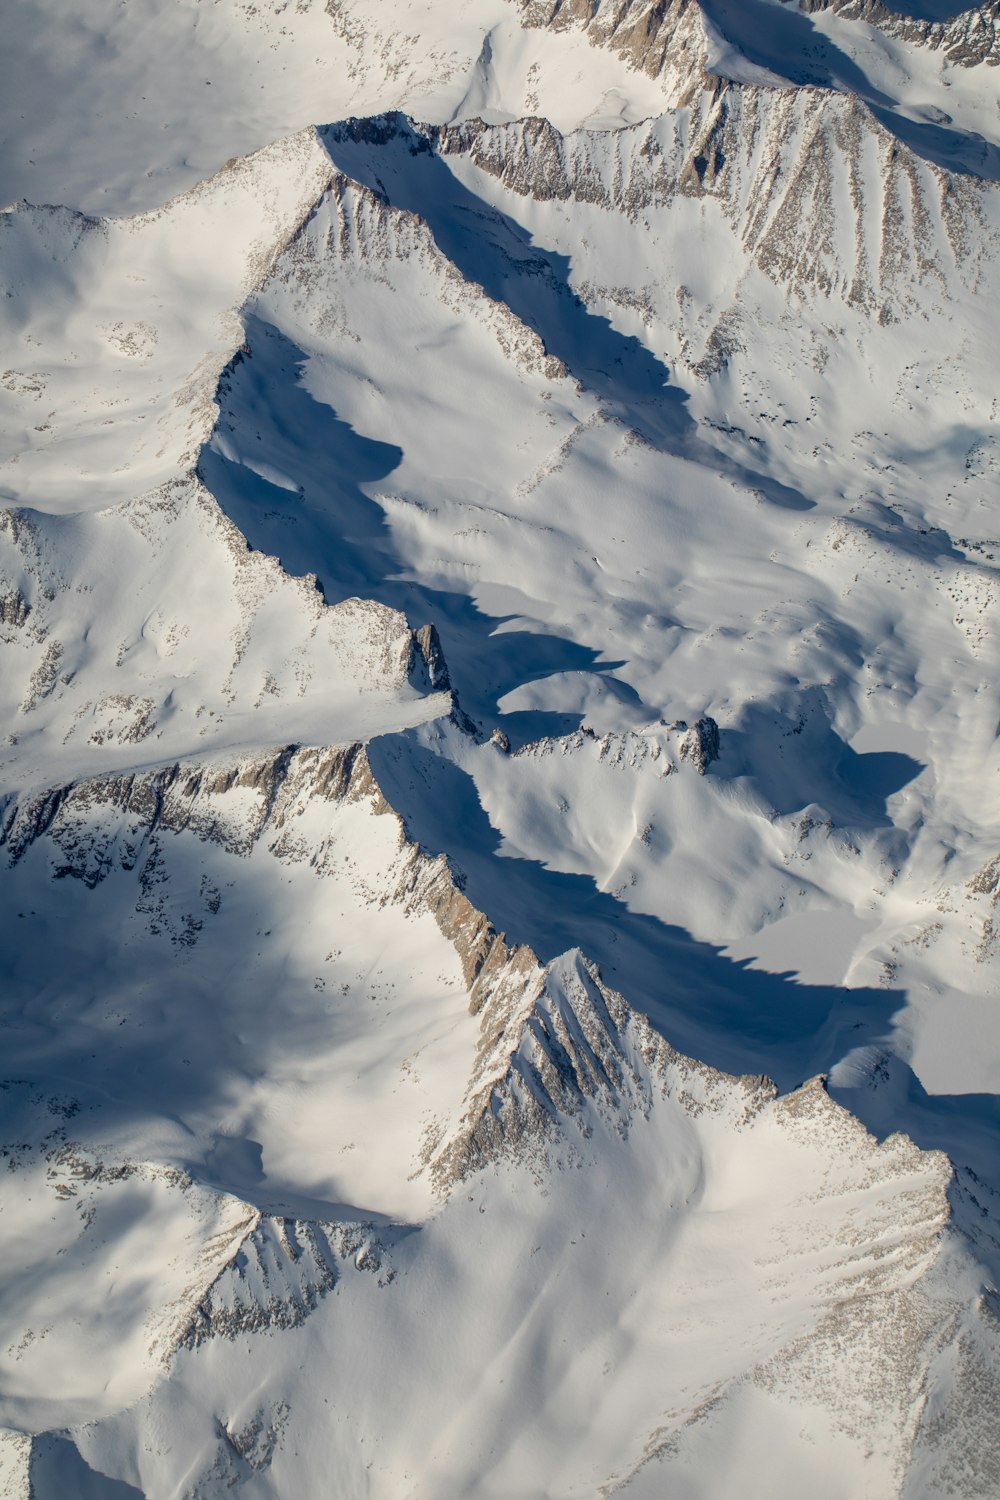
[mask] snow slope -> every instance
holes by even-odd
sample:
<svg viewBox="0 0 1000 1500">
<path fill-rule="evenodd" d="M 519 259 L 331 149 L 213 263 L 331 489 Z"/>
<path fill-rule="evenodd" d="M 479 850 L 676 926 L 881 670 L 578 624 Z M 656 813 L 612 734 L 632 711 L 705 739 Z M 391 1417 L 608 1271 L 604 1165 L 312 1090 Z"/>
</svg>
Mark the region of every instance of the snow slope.
<svg viewBox="0 0 1000 1500">
<path fill-rule="evenodd" d="M 366 1493 L 497 1493 L 658 1492 L 664 1463 L 726 1493 L 757 1455 L 753 1430 L 779 1423 L 790 1477 L 814 1480 L 813 1444 L 838 1461 L 820 1494 L 888 1493 L 922 1449 L 926 1405 L 959 1414 L 990 1370 L 991 1326 L 968 1255 L 947 1227 L 948 1161 L 895 1135 L 881 1147 L 814 1082 L 780 1099 L 764 1078 L 731 1078 L 677 1055 L 576 950 L 543 967 L 530 950 L 510 950 L 460 893 L 447 866 L 408 844 L 358 750 L 285 754 L 222 777 L 212 768 L 78 784 L 51 810 L 19 807 L 6 836 L 18 898 L 37 902 L 20 917 L 9 979 L 8 1053 L 17 1069 L 86 1088 L 48 1099 L 22 1084 L 6 1091 L 20 1143 L 13 1161 L 15 1190 L 34 1189 L 17 1222 L 42 1238 L 28 1286 L 10 1311 L 20 1333 L 3 1413 L 12 1428 L 67 1427 L 88 1466 L 154 1495 L 246 1484 L 249 1493 L 295 1493 L 329 1471 Z M 44 936 L 45 894 L 54 876 L 69 883 L 58 947 Z M 149 1262 L 144 1235 L 167 1265 L 136 1292 L 127 1270 Z M 941 1359 L 961 1327 L 970 1366 L 956 1375 Z M 843 1405 L 863 1366 L 879 1399 Z M 97 902 L 120 933 L 115 948 L 87 915 Z M 111 1291 L 95 1305 L 88 1290 L 112 1254 Z M 132 1183 L 162 1182 L 159 1221 Z M 184 1443 L 160 1453 L 152 1433 L 174 1430 Z M 187 1257 L 174 1245 L 200 1211 Z M 171 1356 L 169 1379 L 156 1381 L 156 1361 Z M 703 1426 L 720 1456 L 705 1462 Z M 99 1160 L 79 1140 L 101 1138 Z"/>
<path fill-rule="evenodd" d="M 0 381 L 0 879 L 3 883 L 0 1491 L 15 1497 L 346 1496 L 651 1496 L 990 1497 L 998 1486 L 996 1280 L 1000 1270 L 997 722 L 997 249 L 995 9 L 702 0 L 477 0 L 457 15 L 427 0 L 387 11 L 361 1 L 131 7 L 16 0 L 7 24 Z"/>
<path fill-rule="evenodd" d="M 625 60 L 593 50 L 584 37 L 556 38 L 523 29 L 509 0 L 474 0 L 455 13 L 427 0 L 412 0 L 391 9 L 357 0 L 190 0 L 139 9 L 98 0 L 83 0 L 69 12 L 55 0 L 13 0 L 0 79 L 7 103 L 0 147 L 0 197 L 55 202 L 92 214 L 150 211 L 218 171 L 225 163 L 327 120 L 399 107 L 442 119 L 489 110 L 509 119 L 537 109 L 567 129 L 593 116 L 617 123 L 658 113 L 664 98 L 661 84 L 635 76 Z"/>
</svg>

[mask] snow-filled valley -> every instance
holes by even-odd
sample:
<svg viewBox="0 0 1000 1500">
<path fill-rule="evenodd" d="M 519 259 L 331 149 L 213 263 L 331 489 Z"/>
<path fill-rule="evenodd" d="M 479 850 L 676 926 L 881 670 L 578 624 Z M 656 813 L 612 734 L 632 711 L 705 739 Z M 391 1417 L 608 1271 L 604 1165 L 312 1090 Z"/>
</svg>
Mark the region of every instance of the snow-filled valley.
<svg viewBox="0 0 1000 1500">
<path fill-rule="evenodd" d="M 13 0 L 6 23 L 0 217 L 0 975 L 0 1495 L 27 1498 L 498 1500 L 989 1497 L 1000 1489 L 1000 793 L 1000 309 L 1000 10 L 891 0 L 474 0 L 459 13 L 432 0 L 379 8 L 367 0 L 178 0 L 174 5 Z"/>
</svg>

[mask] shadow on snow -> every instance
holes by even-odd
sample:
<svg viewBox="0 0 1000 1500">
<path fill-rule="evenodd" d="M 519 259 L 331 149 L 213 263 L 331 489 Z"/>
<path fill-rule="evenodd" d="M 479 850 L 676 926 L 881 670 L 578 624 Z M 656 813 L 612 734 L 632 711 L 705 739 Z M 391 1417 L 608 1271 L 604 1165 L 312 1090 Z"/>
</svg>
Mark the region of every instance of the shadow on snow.
<svg viewBox="0 0 1000 1500">
<path fill-rule="evenodd" d="M 399 447 L 364 437 L 311 395 L 297 379 L 305 354 L 276 328 L 252 316 L 247 319 L 248 354 L 238 355 L 225 372 L 219 386 L 220 418 L 213 442 L 202 451 L 199 475 L 254 549 L 276 556 L 289 574 L 315 573 L 330 603 L 358 593 L 404 612 L 413 626 L 432 620 L 440 634 L 450 673 L 466 711 L 476 719 L 497 722 L 499 699 L 524 684 L 558 672 L 593 672 L 603 677 L 610 691 L 620 694 L 633 691 L 609 675 L 622 662 L 598 662 L 598 651 L 554 635 L 524 631 L 497 634 L 497 627 L 512 617 L 486 616 L 466 593 L 428 587 L 402 573 L 382 507 L 361 487 L 385 478 L 402 462 Z M 504 728 L 515 743 L 578 729 L 581 715 L 540 710 L 503 715 Z M 229 435 L 240 432 L 239 458 Z M 260 443 L 260 466 L 253 469 L 257 439 Z"/>
<path fill-rule="evenodd" d="M 489 821 L 470 775 L 407 735 L 378 739 L 368 748 L 373 769 L 390 802 L 404 818 L 409 833 L 429 854 L 448 853 L 461 873 L 469 900 L 487 913 L 511 943 L 527 943 L 544 963 L 575 946 L 598 964 L 604 977 L 680 1051 L 728 1073 L 768 1074 L 785 1093 L 858 1048 L 890 1046 L 894 1020 L 904 1005 L 904 995 L 891 989 L 802 983 L 793 972 L 769 973 L 732 958 L 680 928 L 630 909 L 587 876 L 557 872 L 534 861 L 501 853 L 501 837 Z M 991 1095 L 929 1096 L 909 1067 L 895 1056 L 896 1083 L 891 1094 L 867 1087 L 831 1089 L 832 1094 L 879 1137 L 903 1129 L 924 1149 L 941 1149 L 997 1191 L 996 1131 L 1000 1123 L 1000 1100 Z"/>
</svg>

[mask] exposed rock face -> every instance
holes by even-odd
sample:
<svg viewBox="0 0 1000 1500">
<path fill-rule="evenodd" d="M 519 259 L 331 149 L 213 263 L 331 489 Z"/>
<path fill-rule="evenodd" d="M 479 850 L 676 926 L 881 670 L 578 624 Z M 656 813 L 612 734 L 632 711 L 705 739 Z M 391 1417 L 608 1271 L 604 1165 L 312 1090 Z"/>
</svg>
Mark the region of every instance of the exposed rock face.
<svg viewBox="0 0 1000 1500">
<path fill-rule="evenodd" d="M 698 73 L 704 58 L 704 31 L 701 13 L 694 0 L 519 0 L 525 26 L 559 29 L 574 27 L 583 29 L 593 44 L 611 48 L 633 66 L 653 77 L 659 77 L 669 69 L 680 79 Z"/>
<path fill-rule="evenodd" d="M 968 882 L 968 889 L 977 894 L 990 896 L 995 905 L 1000 896 L 1000 855 L 998 855 L 979 870 Z"/>
<path fill-rule="evenodd" d="M 30 613 L 30 605 L 18 589 L 11 589 L 5 592 L 0 593 L 0 625 L 16 629 L 20 629 L 26 622 Z"/>
<path fill-rule="evenodd" d="M 814 1164 L 808 1204 L 766 1200 L 766 1213 L 780 1216 L 765 1238 L 773 1251 L 753 1273 L 771 1299 L 787 1295 L 779 1222 L 794 1222 L 796 1251 L 835 1285 L 851 1288 L 849 1301 L 821 1307 L 813 1336 L 787 1340 L 749 1361 L 749 1377 L 766 1398 L 787 1404 L 808 1388 L 822 1410 L 837 1413 L 861 1444 L 889 1409 L 900 1416 L 893 1461 L 901 1480 L 932 1437 L 938 1411 L 968 1400 L 991 1368 L 974 1318 L 954 1293 L 946 1192 L 951 1173 L 947 1159 L 896 1135 L 880 1145 L 813 1080 L 784 1098 L 765 1077 L 732 1077 L 681 1055 L 575 950 L 545 965 L 528 946 L 513 946 L 469 900 L 448 860 L 423 855 L 385 800 L 362 745 L 328 749 L 284 749 L 229 765 L 174 766 L 55 789 L 5 810 L 3 841 L 9 860 L 24 861 L 40 839 L 56 844 L 56 870 L 97 886 L 115 871 L 136 870 L 140 887 L 159 878 L 157 862 L 170 840 L 196 838 L 242 860 L 268 853 L 280 866 L 307 864 L 319 880 L 332 875 L 343 851 L 324 831 L 325 815 L 345 810 L 396 822 L 396 856 L 371 883 L 370 902 L 433 918 L 458 956 L 478 1039 L 471 1075 L 425 1138 L 421 1164 L 438 1192 L 442 1213 L 465 1208 L 466 1195 L 525 1171 L 546 1194 L 555 1179 L 628 1148 L 676 1162 L 668 1212 L 705 1201 L 706 1220 L 729 1209 L 730 1179 L 714 1187 L 708 1142 L 736 1142 L 737 1160 Z M 263 1211 L 228 1195 L 208 1194 L 180 1175 L 173 1188 L 205 1202 L 221 1223 L 188 1285 L 159 1325 L 159 1355 L 181 1361 L 221 1356 L 228 1346 L 313 1326 L 350 1268 L 371 1273 L 356 1285 L 386 1287 L 395 1276 L 394 1251 L 370 1224 Z M 287 1415 L 270 1409 L 226 1421 L 218 1474 L 264 1472 L 279 1451 Z M 136 1181 L 136 1167 L 56 1142 L 52 1164 L 67 1192 L 113 1193 Z M 703 1415 L 665 1415 L 621 1480 L 669 1457 L 681 1464 Z M 967 1331 L 969 1370 L 953 1380 L 942 1364 L 956 1318 Z M 727 1378 L 713 1397 L 710 1421 L 726 1422 L 740 1385 Z M 678 732 L 705 757 L 717 742 L 711 719 Z M 844 1369 L 873 1371 L 858 1402 L 842 1400 Z M 914 1382 L 936 1393 L 932 1401 L 913 1401 Z M 635 747 L 608 741 L 607 754 L 628 756 Z M 722 1272 L 718 1297 L 731 1285 Z"/>
<path fill-rule="evenodd" d="M 26 1088 L 32 1143 L 11 1128 L 0 1154 L 24 1262 L 8 1304 L 13 1417 L 36 1438 L 0 1433 L 0 1489 L 21 1495 L 309 1495 L 329 1472 L 347 1495 L 481 1495 L 659 1494 L 713 1488 L 713 1463 L 774 1433 L 810 1475 L 847 1457 L 873 1494 L 993 1496 L 998 1478 L 996 1325 L 964 1240 L 987 1262 L 998 1253 L 994 1189 L 902 1135 L 872 1136 L 816 1076 L 784 1095 L 756 1067 L 819 1069 L 835 1038 L 903 1028 L 888 959 L 881 992 L 746 971 L 732 989 L 718 949 L 740 883 L 754 892 L 753 933 L 829 891 L 870 894 L 854 867 L 878 852 L 878 899 L 938 836 L 922 817 L 896 818 L 849 711 L 803 738 L 802 694 L 872 673 L 889 717 L 933 685 L 891 607 L 866 637 L 851 591 L 911 581 L 956 553 L 944 519 L 854 520 L 853 485 L 914 490 L 921 420 L 889 421 L 933 375 L 969 480 L 990 471 L 981 385 L 958 391 L 976 342 L 940 359 L 935 337 L 956 308 L 990 294 L 998 245 L 994 189 L 918 158 L 852 93 L 732 82 L 712 71 L 720 39 L 696 0 L 525 0 L 492 27 L 452 124 L 414 125 L 396 92 L 358 86 L 345 107 L 389 112 L 298 133 L 155 214 L 119 223 L 20 207 L 2 225 L 24 264 L 52 265 L 53 325 L 93 312 L 82 361 L 55 338 L 0 377 L 13 440 L 1 459 L 24 508 L 0 513 L 0 697 L 13 725 L 0 840 L 19 925 L 9 968 L 12 1054 L 99 1102 Z M 798 0 L 965 66 L 997 63 L 998 3 L 943 24 L 910 20 L 877 0 Z M 505 71 L 562 47 L 620 85 L 586 103 L 587 129 L 552 126 L 533 65 L 516 110 L 505 108 Z M 491 643 L 526 671 L 513 686 L 487 662 L 466 700 L 509 725 L 603 724 L 519 747 L 464 715 L 455 692 L 496 609 L 537 639 Z M 996 956 L 1000 861 L 993 832 L 957 854 L 957 897 L 986 912 L 977 957 Z M 269 8 L 386 63 L 406 70 L 399 37 L 357 30 L 350 0 Z M 692 1013 L 687 1049 L 710 1032 L 731 1073 L 685 1056 L 604 977 L 631 944 L 618 984 L 655 1015 Z M 993 589 L 974 563 L 955 592 L 955 624 L 973 655 L 987 654 Z M 243 246 L 166 364 L 169 311 L 196 297 L 228 235 Z M 454 590 L 452 674 L 433 623 L 414 631 L 400 610 L 437 589 Z M 837 454 L 858 391 L 843 369 L 873 376 L 873 430 Z M 74 1337 L 95 1410 L 49 1388 Z M 870 1094 L 899 1085 L 881 1035 L 855 1068 Z M 918 911 L 910 942 L 922 952 L 942 930 L 899 883 L 879 911 Z M 413 839 L 468 828 L 469 876 Z M 910 364 L 893 398 L 864 334 L 884 336 Z M 109 1393 L 117 1316 L 140 1384 Z M 541 30 L 577 30 L 648 76 L 636 74 Z M 50 401 L 81 461 L 48 461 Z M 950 1096 L 927 1083 L 919 1102 L 941 1142 Z M 665 722 L 686 703 L 724 705 L 729 744 L 712 717 Z M 102 1140 L 146 1132 L 169 1166 Z M 715 889 L 719 933 L 696 932 L 688 915 Z M 49 1289 L 78 1277 L 50 1344 Z M 153 1226 L 162 1287 L 132 1249 Z M 819 788 L 865 823 L 864 837 L 819 805 Z M 411 828 L 389 803 L 412 774 Z M 448 92 L 459 64 L 443 56 L 432 86 Z M 81 406 L 67 369 L 95 372 Z"/>
<path fill-rule="evenodd" d="M 529 946 L 511 946 L 464 894 L 458 877 L 445 857 L 430 858 L 408 840 L 404 824 L 389 806 L 376 783 L 364 748 L 357 745 L 323 751 L 287 748 L 266 759 L 228 768 L 174 766 L 150 773 L 89 782 L 47 793 L 7 811 L 0 844 L 15 863 L 43 835 L 61 850 L 57 872 L 95 886 L 115 868 L 138 869 L 140 886 L 154 888 L 165 835 L 191 833 L 244 857 L 259 843 L 280 859 L 302 858 L 294 827 L 306 803 L 361 802 L 398 822 L 401 857 L 384 898 L 432 915 L 460 958 L 472 1014 L 480 1017 L 476 1066 L 448 1127 L 441 1129 L 425 1146 L 424 1159 L 443 1193 L 490 1161 L 528 1159 L 540 1166 L 573 1120 L 582 1127 L 586 1102 L 621 1135 L 633 1114 L 647 1115 L 657 1094 L 673 1093 L 690 1109 L 723 1108 L 743 1120 L 776 1095 L 767 1079 L 733 1079 L 679 1055 L 602 980 L 597 968 L 578 952 L 544 967 Z M 718 726 L 705 718 L 685 732 L 680 752 L 701 774 L 718 752 Z M 334 854 L 322 845 L 309 850 L 310 863 L 321 875 Z"/>
<path fill-rule="evenodd" d="M 354 1268 L 378 1275 L 383 1272 L 383 1248 L 370 1225 L 336 1224 L 260 1215 L 232 1258 L 206 1292 L 176 1346 L 193 1349 L 218 1336 L 232 1341 L 249 1333 L 294 1328 L 300 1325 L 339 1281 L 341 1261 L 353 1262 Z"/>
<path fill-rule="evenodd" d="M 594 45 L 610 47 L 636 68 L 654 77 L 669 73 L 692 73 L 704 64 L 704 34 L 702 14 L 696 0 L 548 0 L 519 0 L 525 26 L 582 29 Z M 951 63 L 969 68 L 983 62 L 994 67 L 1000 60 L 1000 15 L 996 1 L 962 12 L 948 20 L 932 21 L 899 13 L 880 0 L 797 0 L 798 8 L 807 14 L 833 10 L 847 19 L 870 24 L 894 39 L 943 52 Z"/>
<path fill-rule="evenodd" d="M 495 127 L 476 121 L 426 130 L 426 139 L 443 155 L 462 154 L 513 192 L 540 200 L 591 203 L 635 219 L 684 195 L 716 204 L 729 222 L 743 254 L 792 296 L 826 295 L 889 319 L 896 310 L 916 309 L 919 288 L 939 290 L 956 277 L 975 287 L 997 247 L 987 220 L 984 183 L 946 174 L 903 147 L 858 98 L 817 89 L 775 90 L 708 79 L 691 91 L 689 119 L 674 115 L 596 138 L 581 130 L 564 139 L 546 120 L 528 120 Z M 737 332 L 719 329 L 716 369 Z M 844 250 L 842 213 L 847 204 L 851 220 L 850 249 Z"/>
<path fill-rule="evenodd" d="M 600 762 L 609 766 L 635 768 L 649 764 L 655 765 L 661 778 L 676 772 L 682 763 L 688 763 L 702 776 L 721 753 L 721 735 L 716 721 L 707 715 L 691 725 L 685 720 L 678 720 L 668 725 L 661 721 L 640 732 L 607 733 L 599 736 L 589 727 L 557 739 L 549 737 L 527 744 L 513 753 L 516 758 L 543 759 L 556 754 L 571 754 L 589 746 Z"/>
<path fill-rule="evenodd" d="M 465 733 L 472 735 L 477 733 L 477 726 L 461 707 L 457 693 L 452 684 L 442 645 L 435 624 L 429 623 L 414 631 L 410 673 L 410 678 L 418 687 L 431 692 L 448 692 L 451 696 L 452 708 L 449 716 L 452 722 Z"/>
<path fill-rule="evenodd" d="M 866 22 L 898 40 L 943 51 L 950 63 L 970 68 L 982 62 L 992 67 L 1000 64 L 1000 6 L 993 0 L 986 4 L 960 13 L 949 20 L 933 21 L 901 14 L 879 0 L 798 0 L 798 8 L 809 14 L 832 10 L 848 19 Z"/>
<path fill-rule="evenodd" d="M 169 740 L 207 739 L 217 734 L 223 713 L 238 706 L 282 715 L 299 700 L 322 700 L 339 691 L 348 705 L 377 700 L 417 701 L 409 678 L 414 642 L 406 617 L 374 600 L 351 596 L 326 604 L 314 574 L 292 578 L 271 555 L 253 550 L 204 485 L 194 476 L 162 487 L 96 518 L 83 516 L 64 523 L 14 510 L 0 511 L 0 555 L 6 575 L 19 578 L 16 587 L 0 597 L 0 699 L 6 699 L 12 719 L 58 743 L 92 747 L 101 755 L 141 742 L 157 743 L 156 760 L 167 760 Z M 103 579 L 105 550 L 114 542 L 121 562 L 95 615 L 87 605 L 97 579 Z M 69 587 L 58 554 L 68 532 L 77 558 L 77 583 Z M 206 642 L 205 619 L 211 619 L 211 642 Z M 98 664 L 110 654 L 110 675 Z"/>
<path fill-rule="evenodd" d="M 705 775 L 708 766 L 718 759 L 720 754 L 720 737 L 718 725 L 711 717 L 707 716 L 698 720 L 684 735 L 680 743 L 680 757 L 682 761 L 690 762 L 700 775 Z"/>
<path fill-rule="evenodd" d="M 489 297 L 481 287 L 466 282 L 440 250 L 426 221 L 417 213 L 390 205 L 383 192 L 352 179 L 345 172 L 333 171 L 328 188 L 317 199 L 308 218 L 308 233 L 298 233 L 285 247 L 274 267 L 277 274 L 304 297 L 311 292 L 325 262 L 330 258 L 370 266 L 386 260 L 418 261 L 442 278 L 439 293 L 444 305 L 487 323 L 503 351 L 524 370 L 555 379 L 567 373 L 561 361 L 546 350 L 542 340 L 501 302 Z M 324 143 L 346 140 L 378 146 L 400 137 L 414 154 L 430 149 L 426 137 L 402 114 L 392 113 L 371 118 L 353 119 L 323 129 L 319 134 Z M 331 323 L 344 322 L 344 310 L 335 303 L 323 315 Z"/>
<path fill-rule="evenodd" d="M 362 745 L 323 750 L 284 749 L 272 756 L 230 768 L 173 766 L 156 772 L 88 782 L 50 792 L 7 810 L 0 844 L 14 863 L 42 836 L 51 839 L 61 851 L 57 871 L 95 887 L 113 868 L 138 869 L 140 886 L 155 883 L 163 836 L 190 833 L 244 858 L 261 843 L 279 860 L 298 860 L 306 856 L 294 830 L 306 804 L 362 803 L 397 822 L 400 856 L 387 890 L 375 897 L 431 914 L 460 957 L 471 1013 L 480 1018 L 476 1065 L 448 1126 L 439 1130 L 425 1147 L 424 1160 L 443 1193 L 491 1161 L 527 1159 L 540 1168 L 573 1123 L 587 1134 L 586 1106 L 621 1136 L 634 1116 L 648 1116 L 656 1097 L 670 1095 L 692 1112 L 721 1109 L 735 1121 L 747 1121 L 777 1094 L 765 1078 L 731 1078 L 679 1054 L 603 980 L 597 968 L 578 951 L 543 967 L 529 946 L 512 946 L 470 902 L 446 857 L 429 858 L 407 838 L 405 826 L 381 793 Z M 296 1308 L 322 1293 L 324 1256 L 308 1236 L 305 1260 L 295 1248 L 297 1230 L 271 1232 L 313 1286 L 292 1298 Z M 700 774 L 718 756 L 718 727 L 706 717 L 684 732 L 679 752 Z M 308 849 L 309 862 L 320 876 L 333 865 L 334 847 L 322 844 Z M 253 1254 L 266 1257 L 262 1241 Z"/>
<path fill-rule="evenodd" d="M 568 1131 L 571 1155 L 593 1131 L 595 1117 L 624 1139 L 635 1115 L 648 1117 L 657 1097 L 673 1096 L 690 1112 L 719 1111 L 744 1124 L 778 1092 L 768 1078 L 731 1078 L 681 1056 L 618 994 L 605 985 L 596 967 L 577 951 L 541 968 L 529 949 L 516 949 L 495 976 L 483 1006 L 479 1050 L 457 1132 L 428 1152 L 437 1185 L 445 1190 L 487 1165 L 505 1160 L 526 1161 L 540 1174 L 558 1154 Z"/>
<path fill-rule="evenodd" d="M 428 685 L 434 690 L 447 691 L 451 689 L 451 681 L 437 629 L 432 622 L 419 628 L 414 635 L 414 644 L 426 670 Z"/>
</svg>

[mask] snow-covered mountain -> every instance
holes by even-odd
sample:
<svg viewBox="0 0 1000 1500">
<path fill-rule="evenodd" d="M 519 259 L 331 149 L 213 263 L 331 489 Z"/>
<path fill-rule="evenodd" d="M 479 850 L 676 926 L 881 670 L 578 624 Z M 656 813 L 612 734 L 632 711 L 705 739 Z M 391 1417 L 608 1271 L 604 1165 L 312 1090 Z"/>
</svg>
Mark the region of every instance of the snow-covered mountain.
<svg viewBox="0 0 1000 1500">
<path fill-rule="evenodd" d="M 459 14 L 431 0 L 385 9 L 365 0 L 187 0 L 151 7 L 16 0 L 6 21 L 0 233 L 0 881 L 3 887 L 0 1493 L 14 1497 L 349 1497 L 522 1500 L 609 1496 L 993 1497 L 1000 1485 L 997 1294 L 1000 1265 L 1000 818 L 998 729 L 1000 90 L 997 4 L 968 12 L 914 0 L 473 0 Z"/>
</svg>

